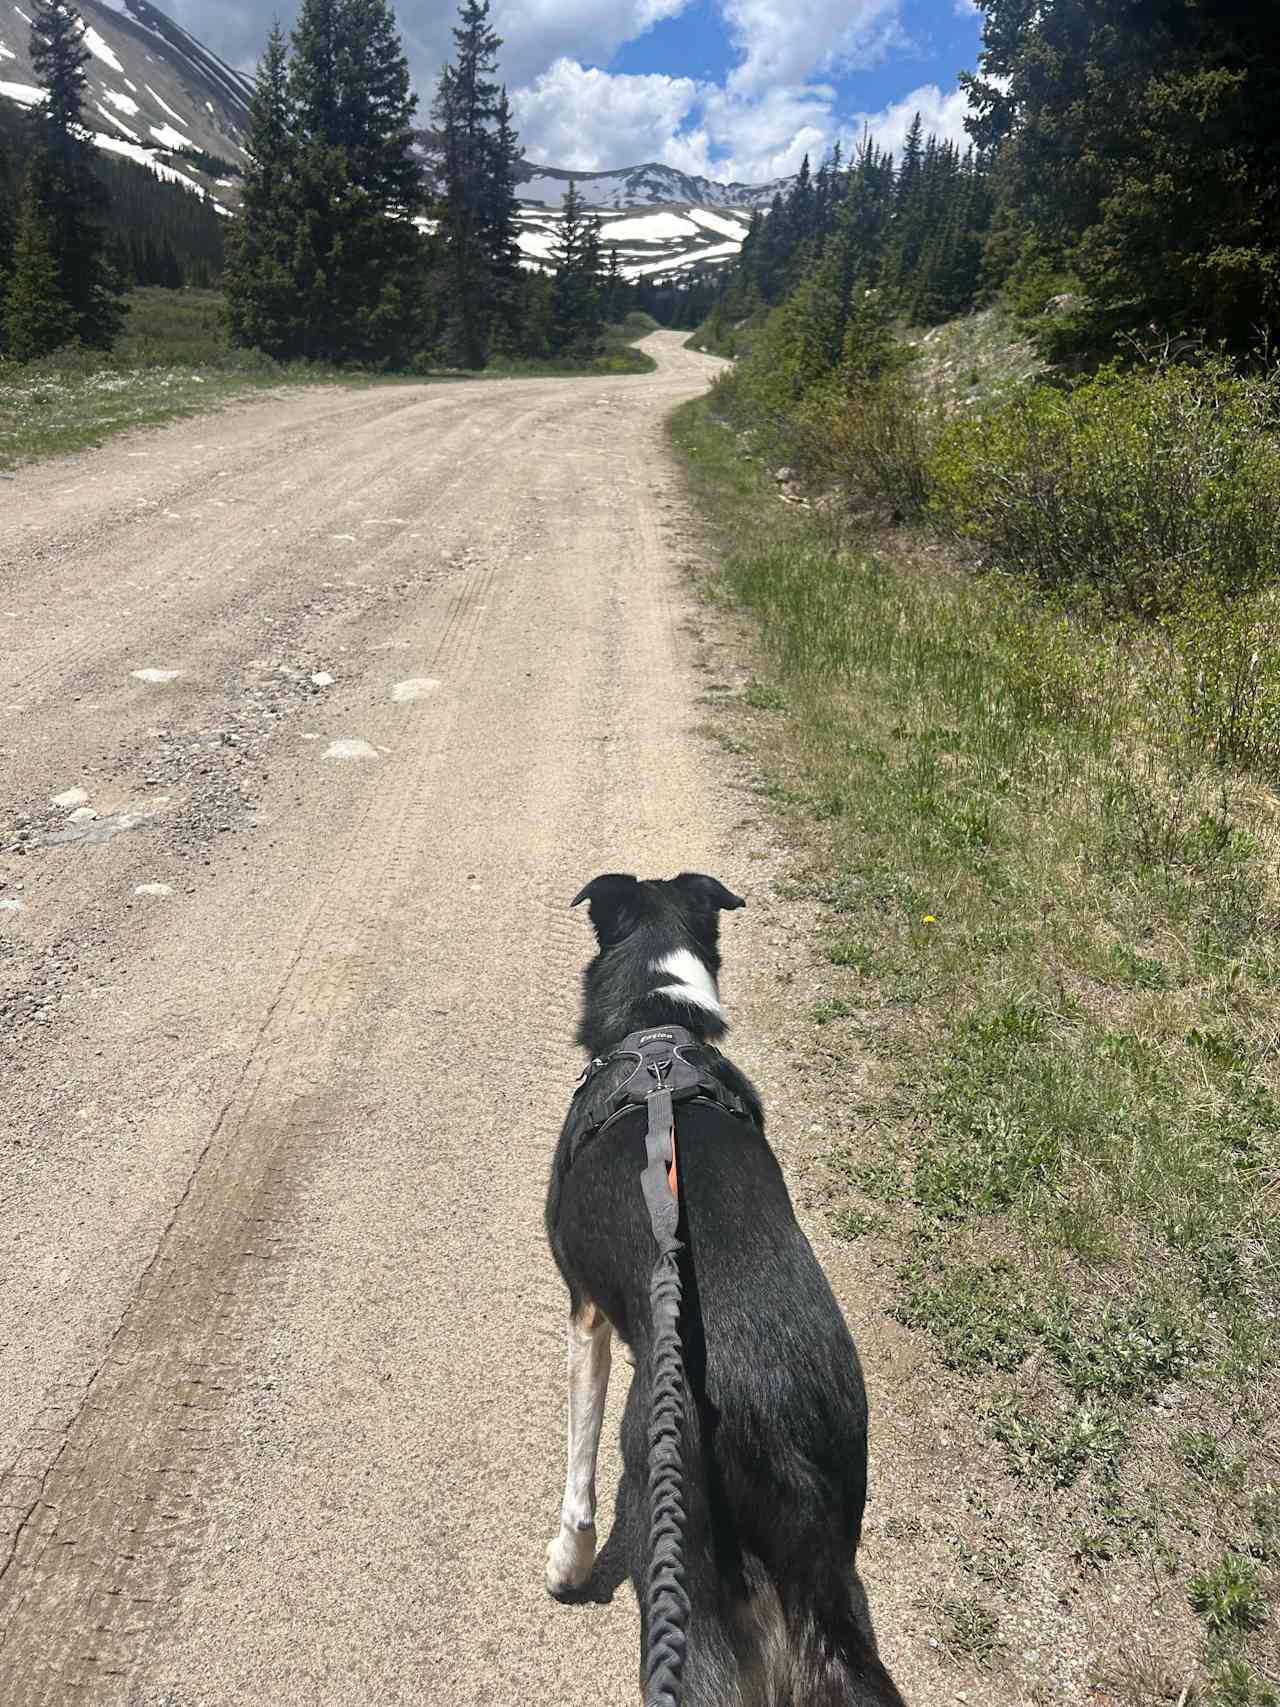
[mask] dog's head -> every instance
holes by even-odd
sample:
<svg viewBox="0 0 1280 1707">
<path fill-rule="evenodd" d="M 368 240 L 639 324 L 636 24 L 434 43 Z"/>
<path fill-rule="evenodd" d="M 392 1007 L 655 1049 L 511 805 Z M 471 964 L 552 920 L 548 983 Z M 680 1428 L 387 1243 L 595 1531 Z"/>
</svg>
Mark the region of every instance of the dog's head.
<svg viewBox="0 0 1280 1707">
<path fill-rule="evenodd" d="M 592 880 L 574 897 L 573 906 L 586 902 L 600 951 L 584 975 L 584 1004 L 578 1040 L 595 1054 L 617 1042 L 628 1030 L 652 1023 L 680 1023 L 711 1040 L 726 1030 L 718 993 L 720 912 L 742 908 L 746 903 L 712 876 L 687 871 L 670 880 L 640 880 L 631 874 L 607 873 Z"/>
</svg>

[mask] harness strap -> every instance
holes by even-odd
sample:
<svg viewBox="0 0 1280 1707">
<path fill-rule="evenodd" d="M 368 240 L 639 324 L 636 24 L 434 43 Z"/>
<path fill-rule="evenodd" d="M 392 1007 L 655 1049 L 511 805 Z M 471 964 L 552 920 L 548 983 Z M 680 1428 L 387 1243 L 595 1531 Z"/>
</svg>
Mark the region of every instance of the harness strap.
<svg viewBox="0 0 1280 1707">
<path fill-rule="evenodd" d="M 646 1148 L 647 1164 L 641 1174 L 641 1184 L 655 1239 L 661 1253 L 680 1249 L 677 1237 L 679 1208 L 676 1185 L 675 1124 L 671 1091 L 664 1086 L 650 1092 L 646 1099 L 647 1121 Z"/>
<path fill-rule="evenodd" d="M 648 1631 L 643 1665 L 645 1707 L 679 1707 L 690 1611 L 685 1559 L 686 1506 L 684 1485 L 683 1440 L 686 1394 L 680 1326 L 682 1282 L 680 1267 L 679 1214 L 674 1106 L 671 1090 L 663 1084 L 647 1093 L 646 1166 L 640 1178 L 658 1252 L 651 1277 L 650 1304 L 652 1324 L 649 1435 L 649 1556 L 645 1590 Z"/>
</svg>

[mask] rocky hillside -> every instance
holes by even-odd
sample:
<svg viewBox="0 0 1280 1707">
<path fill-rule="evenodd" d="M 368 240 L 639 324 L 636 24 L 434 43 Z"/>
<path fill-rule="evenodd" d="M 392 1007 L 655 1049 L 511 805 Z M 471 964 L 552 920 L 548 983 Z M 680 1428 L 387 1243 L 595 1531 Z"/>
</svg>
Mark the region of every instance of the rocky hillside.
<svg viewBox="0 0 1280 1707">
<path fill-rule="evenodd" d="M 132 159 L 210 199 L 226 213 L 236 206 L 235 176 L 243 162 L 243 135 L 252 85 L 243 75 L 227 65 L 146 0 L 79 0 L 91 59 L 85 70 L 89 87 L 88 110 L 99 149 Z M 41 99 L 29 60 L 29 16 L 15 0 L 0 0 L 0 97 L 27 107 Z"/>
<path fill-rule="evenodd" d="M 775 193 L 788 187 L 790 178 L 755 186 L 738 183 L 721 184 L 656 162 L 604 172 L 574 172 L 525 162 L 520 194 L 523 200 L 559 208 L 571 178 L 587 206 L 617 210 L 666 205 L 744 210 L 767 209 Z"/>
</svg>

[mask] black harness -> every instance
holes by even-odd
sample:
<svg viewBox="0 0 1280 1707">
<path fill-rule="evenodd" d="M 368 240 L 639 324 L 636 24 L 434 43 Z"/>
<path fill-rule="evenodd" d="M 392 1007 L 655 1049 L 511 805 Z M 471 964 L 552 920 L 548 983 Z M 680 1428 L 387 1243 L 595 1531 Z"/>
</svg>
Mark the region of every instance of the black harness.
<svg viewBox="0 0 1280 1707">
<path fill-rule="evenodd" d="M 648 1109 L 650 1131 L 658 1124 L 669 1132 L 676 1104 L 694 1101 L 714 1103 L 739 1120 L 752 1121 L 749 1105 L 716 1072 L 713 1063 L 723 1059 L 720 1050 L 697 1039 L 681 1026 L 663 1026 L 630 1033 L 610 1056 L 593 1058 L 584 1071 L 577 1097 L 582 1099 L 580 1130 L 575 1134 L 569 1159 L 570 1166 L 583 1145 L 634 1110 Z M 592 1092 L 592 1086 L 613 1066 L 630 1063 L 632 1069 L 624 1078 Z M 690 1060 L 688 1050 L 697 1049 L 704 1059 Z"/>
</svg>

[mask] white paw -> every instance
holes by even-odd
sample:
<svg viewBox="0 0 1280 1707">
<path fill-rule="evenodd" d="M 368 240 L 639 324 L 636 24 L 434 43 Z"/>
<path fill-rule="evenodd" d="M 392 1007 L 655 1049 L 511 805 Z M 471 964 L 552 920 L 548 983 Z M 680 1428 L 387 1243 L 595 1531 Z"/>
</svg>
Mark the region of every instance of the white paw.
<svg viewBox="0 0 1280 1707">
<path fill-rule="evenodd" d="M 558 1598 L 570 1595 L 582 1589 L 590 1578 L 594 1563 L 596 1550 L 596 1533 L 594 1525 L 582 1530 L 570 1529 L 562 1525 L 557 1535 L 548 1546 L 545 1579 L 548 1592 Z"/>
</svg>

